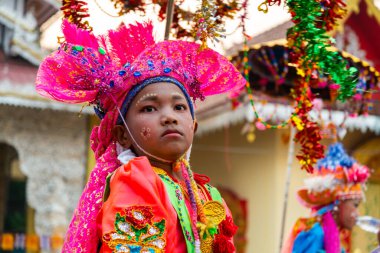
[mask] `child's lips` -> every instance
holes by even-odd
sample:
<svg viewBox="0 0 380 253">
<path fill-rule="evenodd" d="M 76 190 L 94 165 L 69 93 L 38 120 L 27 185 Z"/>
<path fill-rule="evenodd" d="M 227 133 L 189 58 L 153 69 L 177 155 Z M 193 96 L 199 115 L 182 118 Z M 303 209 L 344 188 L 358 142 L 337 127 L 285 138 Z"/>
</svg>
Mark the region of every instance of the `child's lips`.
<svg viewBox="0 0 380 253">
<path fill-rule="evenodd" d="M 169 129 L 165 131 L 164 132 L 162 135 L 162 137 L 175 137 L 184 135 L 179 131 L 174 129 Z"/>
</svg>

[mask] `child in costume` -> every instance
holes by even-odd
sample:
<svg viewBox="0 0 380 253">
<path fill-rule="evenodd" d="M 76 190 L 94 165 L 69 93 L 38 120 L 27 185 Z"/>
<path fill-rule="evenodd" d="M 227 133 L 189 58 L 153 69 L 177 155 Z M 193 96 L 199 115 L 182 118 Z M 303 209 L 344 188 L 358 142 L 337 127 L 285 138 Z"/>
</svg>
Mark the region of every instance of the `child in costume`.
<svg viewBox="0 0 380 253">
<path fill-rule="evenodd" d="M 286 244 L 283 246 L 282 253 L 340 253 L 349 252 L 350 240 L 350 232 L 355 224 L 358 216 L 357 208 L 364 196 L 363 189 L 366 182 L 369 176 L 369 169 L 365 166 L 360 165 L 352 158 L 345 153 L 342 144 L 336 143 L 330 146 L 325 158 L 319 160 L 316 168 L 311 178 L 305 180 L 305 188 L 298 191 L 298 196 L 301 203 L 312 210 L 312 216 L 309 218 L 302 218 L 297 221 Z"/>
<path fill-rule="evenodd" d="M 62 252 L 139 252 L 143 253 L 164 252 L 234 252 L 232 237 L 236 229 L 229 211 L 217 190 L 208 184 L 208 178 L 191 172 L 188 160 L 196 124 L 192 100 L 215 94 L 240 89 L 246 81 L 227 59 L 210 49 L 201 50 L 196 43 L 181 41 L 167 41 L 156 43 L 152 35 L 153 29 L 151 23 L 122 26 L 116 30 L 112 30 L 106 35 L 96 37 L 91 33 L 78 28 L 64 20 L 63 31 L 66 40 L 59 49 L 44 60 L 39 69 L 36 84 L 37 92 L 56 100 L 69 103 L 90 103 L 95 105 L 95 112 L 101 119 L 100 125 L 93 129 L 91 135 L 91 148 L 95 151 L 96 163 L 82 195 L 66 236 Z"/>
</svg>

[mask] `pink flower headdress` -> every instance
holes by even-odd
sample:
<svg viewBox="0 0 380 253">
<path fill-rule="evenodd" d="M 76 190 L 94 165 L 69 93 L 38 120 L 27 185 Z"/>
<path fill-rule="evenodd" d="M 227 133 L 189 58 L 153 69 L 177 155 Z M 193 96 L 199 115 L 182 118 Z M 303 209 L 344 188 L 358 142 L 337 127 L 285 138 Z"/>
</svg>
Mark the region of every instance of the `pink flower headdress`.
<svg viewBox="0 0 380 253">
<path fill-rule="evenodd" d="M 306 231 L 313 233 L 311 229 L 316 222 L 320 222 L 323 230 L 324 238 L 324 248 L 327 253 L 337 253 L 341 252 L 340 243 L 339 229 L 333 217 L 331 212 L 340 201 L 347 199 L 360 199 L 364 197 L 363 188 L 370 175 L 369 169 L 365 166 L 361 165 L 346 153 L 341 143 L 333 143 L 329 148 L 325 158 L 319 160 L 317 166 L 309 179 L 305 180 L 305 187 L 298 191 L 298 198 L 301 204 L 312 209 L 314 215 L 310 218 L 306 219 L 300 218 L 294 227 L 288 240 L 282 249 L 282 253 L 288 253 L 292 252 L 293 245 L 297 235 L 302 231 Z"/>
<path fill-rule="evenodd" d="M 359 164 L 351 157 L 346 153 L 341 143 L 335 143 L 330 145 L 326 157 L 318 161 L 317 167 L 311 177 L 305 180 L 305 188 L 300 190 L 298 193 L 299 198 L 302 204 L 310 208 L 316 208 L 330 204 L 338 200 L 357 198 L 363 198 L 363 187 L 370 175 L 369 168 Z"/>
<path fill-rule="evenodd" d="M 90 137 L 91 147 L 95 153 L 96 165 L 83 192 L 66 236 L 63 252 L 82 252 L 89 253 L 97 251 L 96 218 L 102 204 L 102 197 L 107 175 L 115 170 L 120 164 L 117 159 L 116 144 L 110 131 L 116 123 L 118 116 L 118 111 L 131 88 L 147 79 L 161 76 L 173 78 L 182 84 L 193 100 L 211 95 L 231 91 L 236 91 L 245 85 L 245 80 L 235 68 L 225 57 L 210 49 L 200 50 L 200 45 L 195 43 L 182 41 L 167 41 L 156 43 L 152 35 L 153 27 L 151 23 L 131 25 L 127 27 L 123 25 L 116 30 L 111 30 L 106 34 L 98 37 L 87 31 L 80 29 L 64 20 L 62 27 L 66 42 L 62 44 L 58 50 L 47 57 L 40 66 L 36 81 L 36 89 L 40 94 L 61 102 L 72 103 L 89 103 L 95 105 L 95 110 L 102 119 L 100 125 L 93 129 Z"/>
</svg>

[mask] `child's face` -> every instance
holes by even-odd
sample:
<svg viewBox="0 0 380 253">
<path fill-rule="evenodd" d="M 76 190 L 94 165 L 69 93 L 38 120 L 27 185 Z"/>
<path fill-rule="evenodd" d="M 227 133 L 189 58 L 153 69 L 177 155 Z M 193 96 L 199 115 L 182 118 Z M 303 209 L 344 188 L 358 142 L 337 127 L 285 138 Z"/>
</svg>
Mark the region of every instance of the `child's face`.
<svg viewBox="0 0 380 253">
<path fill-rule="evenodd" d="M 186 98 L 181 89 L 172 83 L 164 82 L 149 85 L 139 92 L 132 102 L 126 115 L 126 122 L 135 140 L 142 149 L 153 155 L 166 160 L 174 161 L 181 157 L 189 148 L 192 143 L 196 126 L 192 117 Z M 140 156 L 145 154 L 132 142 L 135 152 Z"/>
<path fill-rule="evenodd" d="M 355 225 L 356 224 L 356 220 L 359 214 L 358 211 L 358 207 L 361 201 L 360 199 L 351 199 L 343 201 L 339 204 L 338 218 L 338 222 L 340 226 L 340 227 L 351 230 Z"/>
</svg>

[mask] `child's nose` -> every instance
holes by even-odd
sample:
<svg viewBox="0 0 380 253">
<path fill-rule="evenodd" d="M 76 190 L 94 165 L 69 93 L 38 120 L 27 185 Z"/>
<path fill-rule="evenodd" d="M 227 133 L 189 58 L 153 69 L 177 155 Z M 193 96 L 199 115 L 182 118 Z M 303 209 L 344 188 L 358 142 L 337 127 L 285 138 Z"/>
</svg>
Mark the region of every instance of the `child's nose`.
<svg viewBox="0 0 380 253">
<path fill-rule="evenodd" d="M 161 120 L 161 121 L 163 125 L 172 124 L 176 124 L 178 123 L 177 119 L 174 114 L 175 113 L 168 111 L 170 110 L 166 110 L 162 112 L 164 113 L 163 114 Z"/>
<path fill-rule="evenodd" d="M 172 117 L 166 117 L 163 122 L 165 126 L 166 125 L 171 124 L 175 124 L 179 123 L 176 121 L 178 120 Z"/>
</svg>

